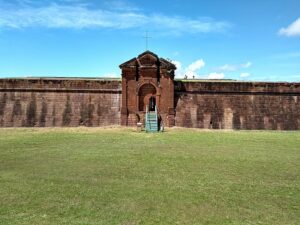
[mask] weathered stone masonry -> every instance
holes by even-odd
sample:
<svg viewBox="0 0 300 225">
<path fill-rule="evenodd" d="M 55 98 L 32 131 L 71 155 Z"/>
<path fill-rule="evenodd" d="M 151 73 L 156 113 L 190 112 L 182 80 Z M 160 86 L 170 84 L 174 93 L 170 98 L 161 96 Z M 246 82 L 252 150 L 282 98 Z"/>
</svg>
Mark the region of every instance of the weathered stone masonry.
<svg viewBox="0 0 300 225">
<path fill-rule="evenodd" d="M 276 83 L 254 82 L 219 82 L 175 82 L 175 90 L 176 126 L 191 127 L 211 129 L 254 129 L 289 130 L 300 130 L 300 83 Z"/>
<path fill-rule="evenodd" d="M 149 106 L 150 100 L 154 98 L 165 126 L 190 127 L 212 129 L 259 129 L 282 130 L 300 130 L 300 83 L 243 82 L 233 81 L 216 81 L 174 80 L 173 72 L 176 69 L 174 65 L 150 52 L 146 52 L 122 65 L 122 80 L 104 79 L 79 79 L 57 78 L 0 79 L 0 127 L 40 127 L 63 126 L 99 126 L 116 125 L 135 126 L 136 122 L 143 119 L 145 107 Z"/>
<path fill-rule="evenodd" d="M 84 79 L 57 79 L 52 78 L 33 79 L 0 79 L 0 126 L 5 127 L 21 127 L 26 126 L 31 127 L 36 126 L 41 127 L 48 126 L 102 126 L 120 124 L 120 107 L 121 85 L 120 81 L 110 80 Z"/>
<path fill-rule="evenodd" d="M 267 129 L 300 130 L 300 83 L 271 83 L 202 81 L 204 82 L 175 81 L 175 126 L 213 129 Z M 0 127 L 45 126 L 95 126 L 120 125 L 121 112 L 121 81 L 111 80 L 49 79 L 1 79 L 0 84 Z"/>
</svg>

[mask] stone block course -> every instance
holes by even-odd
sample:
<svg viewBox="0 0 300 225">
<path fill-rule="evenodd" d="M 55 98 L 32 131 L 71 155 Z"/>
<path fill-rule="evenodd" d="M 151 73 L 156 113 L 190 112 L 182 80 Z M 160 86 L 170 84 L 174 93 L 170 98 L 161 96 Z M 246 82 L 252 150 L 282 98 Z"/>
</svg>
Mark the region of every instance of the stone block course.
<svg viewBox="0 0 300 225">
<path fill-rule="evenodd" d="M 255 129 L 280 130 L 300 130 L 300 83 L 241 82 L 231 81 L 174 81 L 166 90 L 163 86 L 171 84 L 164 78 L 160 78 L 160 88 L 158 93 L 160 105 L 164 107 L 160 112 L 161 117 L 165 126 L 173 126 L 212 129 L 244 129 L 251 130 Z M 137 115 L 134 111 L 137 107 L 137 93 L 135 76 L 122 84 L 121 80 L 87 79 L 45 78 L 15 79 L 0 79 L 0 127 L 41 127 L 64 126 L 70 127 L 83 126 L 97 126 L 120 125 L 135 126 L 138 120 L 144 121 L 143 114 Z M 166 91 L 170 87 L 174 88 L 174 93 Z M 122 108 L 122 102 L 128 103 L 126 107 Z M 146 88 L 145 92 L 155 91 Z M 128 95 L 135 99 L 127 100 Z M 122 93 L 122 86 L 126 91 Z M 125 123 L 121 123 L 122 116 Z M 131 86 L 125 86 L 132 82 Z"/>
<path fill-rule="evenodd" d="M 175 88 L 176 126 L 204 128 L 209 129 L 248 129 L 295 130 L 299 130 L 300 106 L 299 102 L 300 96 L 300 87 L 299 83 L 271 83 L 239 82 L 185 82 L 176 81 Z"/>
<path fill-rule="evenodd" d="M 120 123 L 120 109 L 121 85 L 120 81 L 98 80 L 89 80 L 87 81 L 78 79 L 72 80 L 67 80 L 48 79 L 50 80 L 45 79 L 29 79 L 4 79 L 0 80 L 0 126 L 5 127 L 18 127 L 25 126 L 29 127 L 72 126 L 99 126 L 116 125 Z"/>
</svg>

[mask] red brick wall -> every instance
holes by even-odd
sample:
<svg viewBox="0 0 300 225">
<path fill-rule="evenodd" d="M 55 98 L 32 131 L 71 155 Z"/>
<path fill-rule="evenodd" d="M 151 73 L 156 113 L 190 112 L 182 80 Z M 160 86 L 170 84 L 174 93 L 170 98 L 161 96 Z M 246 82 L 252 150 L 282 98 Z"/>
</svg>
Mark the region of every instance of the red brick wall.
<svg viewBox="0 0 300 225">
<path fill-rule="evenodd" d="M 187 127 L 205 128 L 210 129 L 267 129 L 290 130 L 300 130 L 300 83 L 276 83 L 242 82 L 183 82 L 177 81 L 175 84 L 175 99 L 176 115 L 175 120 L 176 126 Z"/>
<path fill-rule="evenodd" d="M 143 121 L 145 116 L 145 105 L 149 105 L 149 100 L 151 96 L 155 97 L 156 105 L 161 116 L 164 120 L 163 121 L 165 126 L 174 126 L 174 72 L 176 68 L 173 64 L 159 57 L 152 52 L 146 51 L 139 56 L 120 65 L 120 69 L 122 70 L 122 98 L 121 121 L 122 126 L 136 126 L 138 121 Z"/>
<path fill-rule="evenodd" d="M 300 83 L 269 83 L 247 82 L 186 82 L 176 81 L 174 101 L 176 110 L 175 125 L 183 127 L 192 127 L 214 129 L 265 129 L 300 130 Z M 119 125 L 121 114 L 121 81 L 117 80 L 85 79 L 48 79 L 0 79 L 0 127 L 42 126 L 96 126 Z M 165 122 L 169 119 L 166 115 L 161 114 Z M 137 118 L 130 118 L 133 122 Z M 164 103 L 164 99 L 160 100 Z"/>
<path fill-rule="evenodd" d="M 116 125 L 120 124 L 120 111 L 121 81 L 88 79 L 83 80 L 81 79 L 2 79 L 0 82 L 0 127 L 10 127 L 37 126 L 41 127 L 48 126 L 78 126 L 82 125 L 87 126 L 97 126 Z"/>
</svg>

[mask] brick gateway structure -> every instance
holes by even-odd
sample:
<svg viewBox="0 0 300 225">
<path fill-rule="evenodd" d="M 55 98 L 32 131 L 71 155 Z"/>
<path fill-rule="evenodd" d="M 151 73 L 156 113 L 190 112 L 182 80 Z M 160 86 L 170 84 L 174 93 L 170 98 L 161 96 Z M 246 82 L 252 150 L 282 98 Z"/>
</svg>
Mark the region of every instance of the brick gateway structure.
<svg viewBox="0 0 300 225">
<path fill-rule="evenodd" d="M 149 51 L 147 51 L 137 57 L 130 60 L 120 65 L 122 72 L 122 97 L 121 120 L 121 125 L 128 126 L 135 126 L 138 121 L 143 120 L 147 105 L 150 110 L 154 110 L 155 105 L 157 107 L 159 115 L 161 116 L 163 121 L 166 126 L 175 126 L 174 94 L 174 73 L 176 68 L 175 65 Z"/>
<path fill-rule="evenodd" d="M 150 107 L 157 106 L 165 126 L 174 126 L 213 129 L 262 129 L 285 130 L 300 130 L 300 83 L 243 82 L 233 81 L 216 81 L 174 80 L 174 73 L 176 68 L 173 64 L 148 51 L 121 65 L 122 75 L 122 80 L 114 79 L 94 79 L 46 78 L 0 79 L 0 127 L 14 127 L 75 126 L 103 126 L 112 125 L 135 126 L 138 121 L 143 121 L 146 106 Z"/>
</svg>

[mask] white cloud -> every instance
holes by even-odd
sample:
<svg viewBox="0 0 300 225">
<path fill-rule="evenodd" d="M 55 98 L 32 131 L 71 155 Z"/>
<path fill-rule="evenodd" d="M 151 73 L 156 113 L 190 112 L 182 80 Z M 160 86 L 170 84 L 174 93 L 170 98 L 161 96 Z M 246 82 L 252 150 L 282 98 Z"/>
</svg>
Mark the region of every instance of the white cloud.
<svg viewBox="0 0 300 225">
<path fill-rule="evenodd" d="M 185 76 L 186 75 L 188 79 L 194 78 L 198 78 L 199 76 L 197 72 L 193 71 L 186 70 L 188 71 L 185 72 Z"/>
<path fill-rule="evenodd" d="M 127 2 L 120 0 L 110 0 L 104 3 L 108 8 L 109 8 L 113 10 L 122 11 L 139 11 L 139 8 L 135 6 L 130 4 Z"/>
<path fill-rule="evenodd" d="M 118 78 L 121 76 L 115 73 L 107 73 L 102 75 L 99 77 L 113 78 Z"/>
<path fill-rule="evenodd" d="M 181 71 L 182 67 L 182 66 L 181 62 L 177 61 L 173 61 L 172 59 L 172 63 L 176 65 L 177 71 Z"/>
<path fill-rule="evenodd" d="M 176 77 L 178 78 L 182 78 L 186 76 L 189 78 L 198 77 L 199 77 L 198 73 L 200 69 L 202 69 L 205 65 L 205 63 L 203 59 L 199 59 L 192 63 L 187 67 L 184 70 L 181 63 L 182 62 L 176 61 L 172 61 L 176 66 L 177 68 L 176 73 Z"/>
<path fill-rule="evenodd" d="M 187 69 L 189 71 L 196 71 L 204 67 L 205 65 L 205 61 L 204 63 L 203 59 L 198 59 L 200 60 L 197 60 L 188 66 Z"/>
<path fill-rule="evenodd" d="M 211 73 L 208 75 L 208 79 L 222 79 L 226 76 L 225 75 L 224 73 L 217 73 L 213 72 L 215 73 Z"/>
<path fill-rule="evenodd" d="M 231 72 L 236 71 L 243 68 L 248 68 L 252 66 L 252 63 L 251 62 L 247 62 L 242 64 L 236 65 L 234 65 L 226 64 L 217 68 L 216 70 L 219 72 Z"/>
<path fill-rule="evenodd" d="M 182 70 L 182 66 L 181 62 L 177 61 L 172 61 L 173 65 L 174 63 L 176 67 L 177 68 L 175 72 L 176 77 L 179 78 L 183 78 L 184 76 L 184 71 Z"/>
<path fill-rule="evenodd" d="M 198 76 L 198 71 L 205 66 L 205 63 L 203 59 L 198 59 L 200 60 L 197 60 L 188 66 L 185 70 L 185 75 L 189 78 L 199 77 Z"/>
<path fill-rule="evenodd" d="M 241 78 L 245 78 L 250 76 L 250 73 L 244 72 L 245 73 L 241 73 L 240 76 Z"/>
<path fill-rule="evenodd" d="M 125 11 L 121 11 L 116 9 L 96 9 L 84 4 L 63 4 L 53 3 L 47 6 L 20 5 L 19 7 L 4 7 L 0 6 L 0 29 L 3 28 L 22 29 L 30 27 L 63 28 L 81 29 L 88 28 L 100 28 L 123 29 L 137 28 L 142 29 L 148 26 L 154 31 L 158 31 L 170 34 L 197 33 L 223 32 L 232 27 L 230 23 L 223 21 L 216 21 L 212 19 L 194 19 L 186 17 L 172 16 L 168 16 L 160 14 L 147 14 L 140 12 L 135 8 L 131 8 L 127 7 Z M 115 4 L 122 4 L 121 0 Z"/>
<path fill-rule="evenodd" d="M 238 68 L 234 65 L 233 65 L 226 64 L 218 68 L 219 71 L 225 71 L 223 72 L 228 71 L 236 71 L 237 69 Z"/>
<path fill-rule="evenodd" d="M 123 29 L 133 27 L 145 22 L 145 19 L 143 15 L 138 14 L 134 13 L 120 13 L 120 14 L 102 10 L 90 10 L 84 6 L 61 6 L 54 4 L 50 6 L 42 8 L 25 8 L 19 9 L 12 11 L 7 11 L 0 9 L 0 27 L 17 28 L 37 27 L 58 28 L 79 28 L 77 29 L 93 27 L 110 28 Z"/>
<path fill-rule="evenodd" d="M 250 62 L 246 62 L 245 64 L 241 64 L 240 67 L 244 68 L 248 68 L 252 66 L 252 63 Z"/>
<path fill-rule="evenodd" d="M 299 18 L 287 27 L 285 28 L 281 28 L 278 33 L 280 35 L 289 37 L 296 36 L 300 36 L 300 18 Z"/>
<path fill-rule="evenodd" d="M 174 16 L 172 17 L 159 14 L 155 14 L 147 17 L 149 24 L 149 25 L 166 29 L 166 28 L 174 34 L 189 33 L 204 33 L 219 32 L 223 32 L 232 26 L 231 25 L 231 24 L 227 22 L 221 21 L 215 21 L 212 19 L 194 19 L 178 16 Z"/>
</svg>

